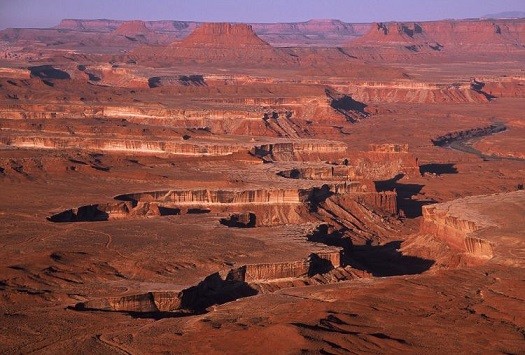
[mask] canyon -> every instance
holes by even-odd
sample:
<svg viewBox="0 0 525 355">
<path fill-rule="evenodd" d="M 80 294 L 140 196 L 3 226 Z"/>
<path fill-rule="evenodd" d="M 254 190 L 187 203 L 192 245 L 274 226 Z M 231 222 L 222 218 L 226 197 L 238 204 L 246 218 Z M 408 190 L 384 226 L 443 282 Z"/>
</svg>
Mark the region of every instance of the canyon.
<svg viewBox="0 0 525 355">
<path fill-rule="evenodd" d="M 481 19 L 353 24 L 335 20 L 314 20 L 298 23 L 203 23 L 188 21 L 140 21 L 66 19 L 50 29 L 4 29 L 0 35 L 0 246 L 4 251 L 0 266 L 0 353 L 166 353 L 397 353 L 524 353 L 525 167 L 523 104 L 525 99 L 525 19 Z"/>
</svg>

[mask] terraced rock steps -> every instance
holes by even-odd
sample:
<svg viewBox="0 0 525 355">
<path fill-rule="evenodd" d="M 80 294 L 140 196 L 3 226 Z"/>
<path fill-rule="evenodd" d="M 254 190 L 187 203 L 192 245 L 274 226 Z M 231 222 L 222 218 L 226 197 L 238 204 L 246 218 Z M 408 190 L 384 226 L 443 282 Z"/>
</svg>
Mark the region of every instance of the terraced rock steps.
<svg viewBox="0 0 525 355">
<path fill-rule="evenodd" d="M 78 303 L 73 308 L 79 311 L 109 311 L 124 312 L 145 317 L 149 316 L 154 318 L 173 317 L 205 312 L 208 307 L 229 302 L 241 298 L 253 296 L 257 294 L 273 292 L 280 289 L 300 286 L 332 283 L 362 277 L 370 276 L 365 272 L 342 266 L 340 258 L 341 252 L 340 248 L 330 247 L 325 247 L 323 251 L 311 253 L 305 260 L 273 263 L 248 264 L 237 267 L 223 273 L 215 273 L 208 276 L 196 285 L 189 287 L 178 292 L 172 291 L 154 291 L 141 294 L 119 297 L 110 297 Z"/>
</svg>

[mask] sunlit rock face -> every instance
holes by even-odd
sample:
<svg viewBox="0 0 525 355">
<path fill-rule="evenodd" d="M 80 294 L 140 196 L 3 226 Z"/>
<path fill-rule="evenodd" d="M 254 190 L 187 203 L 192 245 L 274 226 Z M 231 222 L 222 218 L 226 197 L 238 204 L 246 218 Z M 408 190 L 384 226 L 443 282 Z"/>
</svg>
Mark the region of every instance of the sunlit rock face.
<svg viewBox="0 0 525 355">
<path fill-rule="evenodd" d="M 63 352 L 186 353 L 339 353 L 346 350 L 358 353 L 523 353 L 524 183 L 524 79 L 523 20 L 477 20 L 352 24 L 336 20 L 314 20 L 298 23 L 248 24 L 73 19 L 48 29 L 7 29 L 0 32 L 0 304 L 0 353 Z"/>
</svg>

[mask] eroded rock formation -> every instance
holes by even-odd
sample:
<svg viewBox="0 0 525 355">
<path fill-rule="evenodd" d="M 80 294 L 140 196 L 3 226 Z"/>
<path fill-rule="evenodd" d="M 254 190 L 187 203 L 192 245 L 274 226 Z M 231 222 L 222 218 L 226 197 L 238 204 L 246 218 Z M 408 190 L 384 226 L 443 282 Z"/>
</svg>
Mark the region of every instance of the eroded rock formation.
<svg viewBox="0 0 525 355">
<path fill-rule="evenodd" d="M 431 58 L 448 58 L 464 56 L 468 53 L 485 56 L 489 53 L 499 53 L 503 55 L 523 52 L 522 39 L 524 28 L 522 19 L 518 20 L 449 20 L 426 22 L 413 22 L 401 23 L 397 22 L 379 23 L 372 26 L 368 33 L 349 44 L 353 48 L 353 52 L 365 57 L 370 56 L 376 59 L 396 61 L 403 60 L 412 60 L 419 61 Z"/>
<path fill-rule="evenodd" d="M 155 53 L 154 59 L 160 62 L 181 63 L 198 60 L 201 65 L 221 63 L 223 65 L 238 65 L 239 61 L 248 66 L 280 66 L 284 64 L 293 62 L 293 57 L 272 47 L 257 36 L 250 25 L 242 24 L 218 23 L 207 23 L 199 27 L 187 37 L 181 41 L 172 43 L 164 49 Z M 153 59 L 150 55 L 152 48 L 144 47 L 135 50 L 131 55 L 141 58 Z"/>
<path fill-rule="evenodd" d="M 346 145 L 341 142 L 317 141 L 305 142 L 305 140 L 301 141 L 267 144 L 254 147 L 251 151 L 252 154 L 266 161 L 290 161 L 313 160 L 344 155 L 347 149 Z"/>
<path fill-rule="evenodd" d="M 448 252 L 434 251 L 436 257 L 446 263 L 453 264 L 470 264 L 490 260 L 496 263 L 514 264 L 523 262 L 513 258 L 508 253 L 508 249 L 521 248 L 521 242 L 518 230 L 522 227 L 516 226 L 509 228 L 509 221 L 515 221 L 514 217 L 522 213 L 525 199 L 523 190 L 515 192 L 480 196 L 473 196 L 438 204 L 423 206 L 423 218 L 418 236 L 409 241 L 405 248 L 408 252 L 421 253 L 427 243 L 426 249 L 440 250 L 439 242 L 447 246 Z M 459 256 L 454 259 L 454 254 Z"/>
</svg>

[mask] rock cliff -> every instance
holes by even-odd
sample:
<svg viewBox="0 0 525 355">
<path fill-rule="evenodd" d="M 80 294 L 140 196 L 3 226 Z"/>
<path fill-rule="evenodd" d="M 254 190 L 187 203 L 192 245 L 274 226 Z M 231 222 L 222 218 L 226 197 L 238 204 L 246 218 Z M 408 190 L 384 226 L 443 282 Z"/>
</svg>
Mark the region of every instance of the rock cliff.
<svg viewBox="0 0 525 355">
<path fill-rule="evenodd" d="M 129 36 L 135 37 L 140 35 L 144 36 L 149 34 L 153 32 L 152 30 L 146 27 L 145 21 L 135 20 L 133 21 L 127 21 L 123 23 L 117 28 L 112 33 L 116 35 Z"/>
<path fill-rule="evenodd" d="M 473 196 L 434 205 L 423 206 L 423 216 L 418 239 L 407 245 L 407 250 L 417 250 L 422 248 L 425 240 L 431 245 L 433 239 L 441 242 L 449 248 L 448 255 L 448 261 L 454 253 L 485 261 L 490 259 L 494 262 L 515 265 L 523 265 L 523 261 L 515 256 L 520 254 L 523 247 L 522 235 L 523 229 L 522 217 L 525 201 L 525 191 L 516 191 L 515 192 L 478 196 Z M 436 255 L 437 258 L 444 255 Z"/>
<path fill-rule="evenodd" d="M 255 156 L 259 157 L 266 161 L 290 161 L 313 160 L 319 160 L 323 158 L 335 157 L 344 155 L 347 149 L 347 145 L 341 142 L 331 141 L 312 140 L 308 141 L 302 140 L 303 141 L 298 140 L 292 142 L 267 144 L 256 146 L 250 152 Z"/>
<path fill-rule="evenodd" d="M 523 19 L 514 19 L 512 20 L 447 20 L 427 22 L 409 22 L 403 23 L 399 22 L 377 23 L 373 25 L 369 32 L 349 44 L 353 53 L 363 57 L 397 61 L 402 60 L 425 60 L 433 57 L 440 58 L 453 58 L 469 55 L 489 58 L 488 53 L 499 53 L 507 56 L 510 52 L 523 54 L 523 38 L 525 27 Z"/>
<path fill-rule="evenodd" d="M 272 47 L 257 36 L 250 25 L 242 24 L 218 23 L 206 23 L 199 27 L 187 37 L 181 41 L 177 41 L 162 49 L 157 48 L 153 54 L 152 49 L 147 47 L 138 48 L 131 54 L 142 60 L 153 60 L 168 63 L 197 63 L 201 65 L 216 65 L 220 63 L 223 66 L 238 66 L 240 62 L 245 66 L 257 67 L 278 66 L 293 62 L 293 57 Z"/>
</svg>

